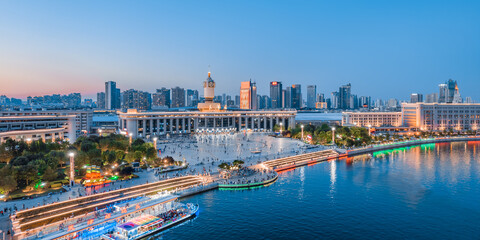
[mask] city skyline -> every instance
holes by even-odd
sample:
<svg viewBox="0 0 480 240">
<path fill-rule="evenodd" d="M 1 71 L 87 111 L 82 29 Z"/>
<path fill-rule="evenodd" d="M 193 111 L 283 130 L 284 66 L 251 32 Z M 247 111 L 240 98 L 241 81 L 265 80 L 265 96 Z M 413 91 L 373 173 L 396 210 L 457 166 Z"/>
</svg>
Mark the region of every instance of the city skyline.
<svg viewBox="0 0 480 240">
<path fill-rule="evenodd" d="M 480 86 L 480 59 L 479 34 L 474 24 L 478 19 L 478 4 L 449 2 L 431 4 L 425 3 L 331 3 L 272 4 L 254 2 L 222 3 L 212 1 L 204 3 L 191 2 L 187 9 L 174 3 L 162 3 L 150 2 L 140 6 L 122 2 L 115 4 L 97 3 L 94 10 L 82 4 L 56 2 L 55 4 L 6 2 L 0 3 L 1 9 L 9 9 L 1 15 L 0 33 L 8 38 L 0 38 L 0 78 L 3 85 L 2 94 L 17 98 L 67 92 L 78 92 L 91 99 L 102 89 L 101 83 L 114 80 L 123 89 L 135 89 L 152 93 L 157 88 L 178 86 L 190 89 L 199 89 L 209 64 L 218 83 L 218 92 L 235 95 L 242 81 L 252 80 L 257 83 L 259 95 L 268 95 L 270 81 L 280 81 L 286 86 L 301 84 L 304 92 L 307 85 L 317 85 L 317 91 L 327 94 L 343 84 L 352 83 L 358 94 L 381 98 L 407 99 L 412 92 L 427 93 L 437 92 L 431 86 L 451 78 L 460 82 L 463 96 L 471 96 L 478 102 L 473 90 Z M 19 84 L 28 86 L 28 89 L 18 88 Z"/>
</svg>

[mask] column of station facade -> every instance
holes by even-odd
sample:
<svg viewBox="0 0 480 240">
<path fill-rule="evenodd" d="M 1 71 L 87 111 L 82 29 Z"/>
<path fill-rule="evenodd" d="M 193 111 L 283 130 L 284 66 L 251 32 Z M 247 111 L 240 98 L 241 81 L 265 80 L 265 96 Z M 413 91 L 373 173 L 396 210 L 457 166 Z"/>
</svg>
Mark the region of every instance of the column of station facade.
<svg viewBox="0 0 480 240">
<path fill-rule="evenodd" d="M 125 113 L 119 113 L 119 128 L 136 138 L 147 138 L 153 136 L 163 136 L 169 134 L 212 133 L 247 131 L 264 132 L 272 132 L 275 125 L 281 125 L 286 129 L 295 125 L 295 111 L 281 111 L 235 112 L 188 112 L 182 113 L 178 112 L 172 113 L 165 112 Z"/>
</svg>

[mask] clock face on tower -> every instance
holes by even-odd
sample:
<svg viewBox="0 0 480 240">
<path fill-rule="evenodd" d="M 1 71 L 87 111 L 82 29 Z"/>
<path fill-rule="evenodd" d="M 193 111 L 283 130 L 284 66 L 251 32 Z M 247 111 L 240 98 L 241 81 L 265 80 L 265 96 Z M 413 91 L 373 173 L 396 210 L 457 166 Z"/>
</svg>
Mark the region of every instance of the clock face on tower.
<svg viewBox="0 0 480 240">
<path fill-rule="evenodd" d="M 213 82 L 209 82 L 208 85 L 210 87 L 215 87 L 215 83 Z"/>
</svg>

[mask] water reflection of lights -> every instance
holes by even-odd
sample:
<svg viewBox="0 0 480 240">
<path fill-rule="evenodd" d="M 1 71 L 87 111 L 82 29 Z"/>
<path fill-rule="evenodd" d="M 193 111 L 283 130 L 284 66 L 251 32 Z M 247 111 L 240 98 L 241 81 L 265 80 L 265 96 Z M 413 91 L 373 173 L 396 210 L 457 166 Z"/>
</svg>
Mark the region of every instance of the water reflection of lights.
<svg viewBox="0 0 480 240">
<path fill-rule="evenodd" d="M 330 163 L 330 197 L 333 198 L 333 194 L 335 193 L 336 175 L 336 160 L 331 160 Z"/>
<path fill-rule="evenodd" d="M 303 199 L 304 195 L 304 191 L 305 187 L 304 188 L 305 180 L 305 167 L 301 167 L 300 170 L 300 175 L 301 187 L 299 189 L 299 199 Z"/>
</svg>

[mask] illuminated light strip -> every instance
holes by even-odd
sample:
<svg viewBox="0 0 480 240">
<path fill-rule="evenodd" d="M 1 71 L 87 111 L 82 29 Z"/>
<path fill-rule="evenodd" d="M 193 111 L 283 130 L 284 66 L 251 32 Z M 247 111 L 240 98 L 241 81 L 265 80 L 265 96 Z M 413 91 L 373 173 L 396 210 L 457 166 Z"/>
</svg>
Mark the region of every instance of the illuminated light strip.
<svg viewBox="0 0 480 240">
<path fill-rule="evenodd" d="M 135 188 L 140 188 L 149 185 L 161 184 L 163 183 L 172 181 L 177 180 L 182 178 L 186 178 L 197 177 L 195 176 L 184 176 L 182 177 L 174 178 L 160 181 L 151 183 L 134 186 L 128 188 L 120 189 L 108 192 L 101 193 L 97 195 L 96 196 L 107 195 L 118 192 L 124 191 Z M 56 205 L 64 204 L 70 202 L 81 200 L 89 198 L 94 198 L 95 196 L 83 196 L 85 197 L 75 198 L 77 199 L 68 200 L 45 206 L 38 207 L 30 209 L 25 210 L 21 210 L 17 212 L 17 215 L 21 213 L 37 210 L 39 210 L 42 208 L 46 208 L 53 207 Z"/>
<path fill-rule="evenodd" d="M 65 204 L 65 203 L 77 201 L 86 199 L 91 198 L 100 197 L 103 195 L 109 195 L 114 194 L 118 192 L 122 192 L 127 191 L 131 189 L 137 188 L 141 188 L 149 185 L 162 184 L 168 182 L 174 181 L 179 179 L 188 178 L 195 178 L 198 176 L 193 176 L 189 175 L 191 176 L 184 176 L 176 178 L 168 179 L 151 183 L 134 186 L 128 188 L 120 189 L 108 192 L 100 193 L 98 195 L 92 196 L 86 196 L 69 200 L 63 201 L 45 206 L 36 207 L 31 209 L 21 210 L 17 212 L 17 216 L 22 213 L 25 214 L 25 213 L 37 210 L 41 210 L 43 208 L 51 208 L 57 205 Z M 66 207 L 61 207 L 63 208 L 56 208 L 57 211 Z"/>
<path fill-rule="evenodd" d="M 97 206 L 108 203 L 114 202 L 120 200 L 118 199 L 123 199 L 130 198 L 134 196 L 140 196 L 137 194 L 138 195 L 133 195 L 129 194 L 128 196 L 124 196 L 123 198 L 119 198 L 113 199 L 109 201 L 100 203 L 101 204 L 96 204 L 90 205 L 67 212 L 68 213 L 70 213 L 78 211 L 84 209 L 90 208 L 93 206 Z M 193 183 L 202 180 L 197 178 L 195 179 L 187 180 L 183 180 L 179 182 L 173 183 L 169 183 L 169 185 L 165 185 L 160 188 L 167 188 L 173 185 L 173 186 L 178 185 Z M 46 216 L 43 218 L 35 220 L 25 222 L 20 224 L 20 226 L 22 226 L 33 223 L 50 218 L 56 217 L 63 214 L 67 214 L 65 212 L 64 213 L 58 214 L 51 216 Z M 151 187 L 146 189 L 138 190 L 134 191 L 137 192 L 141 191 L 142 192 L 140 195 L 144 194 L 145 190 L 149 189 L 151 190 L 147 192 L 149 193 L 154 192 L 159 190 L 157 185 L 157 187 Z M 156 189 L 157 190 L 152 190 L 152 189 Z"/>
<path fill-rule="evenodd" d="M 51 216 L 47 216 L 43 218 L 35 220 L 20 224 L 19 225 L 18 227 L 22 228 L 22 227 L 44 220 L 61 216 L 63 215 L 72 213 L 91 208 L 107 204 L 109 203 L 123 200 L 150 193 L 159 191 L 161 189 L 159 189 L 147 192 L 143 192 L 139 194 L 128 196 L 122 198 L 118 198 L 113 200 L 101 203 L 88 206 L 77 209 L 71 211 L 65 212 Z M 194 180 L 190 180 L 186 182 L 178 183 L 173 183 L 173 185 L 169 185 L 168 187 L 164 187 L 164 189 L 173 187 L 178 186 L 182 186 L 188 184 L 197 183 L 201 183 L 201 179 L 196 179 Z"/>
<path fill-rule="evenodd" d="M 160 184 L 155 185 L 157 186 L 146 187 L 148 188 L 144 188 L 124 193 L 129 195 L 131 194 L 139 191 L 143 191 L 154 188 L 158 188 L 166 185 L 167 184 L 173 184 L 171 183 L 167 183 L 163 182 Z M 55 211 L 57 211 L 70 208 L 88 204 L 88 203 L 83 202 L 81 203 L 68 205 L 59 209 L 55 209 Z M 43 212 L 34 216 L 30 216 L 21 218 L 17 218 L 15 222 L 19 222 L 18 221 L 30 218 L 34 218 L 51 212 Z M 96 202 L 106 199 L 111 199 L 112 197 L 105 196 L 105 197 L 92 200 L 93 203 Z M 175 183 L 183 182 L 190 179 L 183 179 L 176 182 L 172 182 Z M 193 179 L 198 179 L 198 177 L 193 177 Z"/>
<path fill-rule="evenodd" d="M 28 229 L 24 230 L 26 231 L 32 231 L 38 228 L 42 228 L 46 226 L 47 225 L 48 225 L 60 222 L 61 221 L 57 221 L 52 223 L 44 225 L 42 225 L 34 228 Z M 51 216 L 53 217 L 57 217 L 62 215 L 63 214 L 59 214 L 56 216 Z M 26 227 L 24 226 L 28 224 L 24 224 L 23 226 L 20 226 L 20 231 L 22 227 Z M 171 187 L 180 186 L 184 186 L 182 185 L 174 185 Z M 125 199 L 127 199 L 130 197 L 126 197 Z M 81 209 L 76 210 L 79 211 L 83 209 Z M 27 223 L 29 224 L 33 224 L 33 222 L 31 223 Z M 136 195 L 139 196 L 143 194 L 138 194 L 140 195 Z M 100 205 L 102 204 L 97 204 L 97 206 Z M 94 206 L 96 205 L 92 206 L 92 207 L 96 207 Z M 122 201 L 124 198 L 121 199 Z M 154 190 L 153 192 L 155 192 Z"/>
<path fill-rule="evenodd" d="M 51 238 L 54 239 L 65 239 L 64 237 L 68 235 L 76 233 L 84 230 L 85 229 L 97 226 L 106 222 L 118 219 L 124 217 L 126 214 L 125 214 L 106 220 L 102 220 L 99 222 L 93 225 L 89 225 L 85 227 L 80 228 L 72 232 L 64 234 L 64 235 L 57 237 Z M 175 198 L 166 200 L 162 202 L 133 211 L 129 213 L 127 213 L 127 215 L 129 214 L 133 214 L 144 210 L 150 207 L 154 207 L 154 206 L 166 203 L 171 202 L 179 198 L 176 197 Z"/>
<path fill-rule="evenodd" d="M 294 160 L 301 160 L 298 162 L 309 161 L 312 159 L 304 159 L 309 157 L 312 158 L 320 158 L 327 157 L 338 156 L 338 153 L 323 153 L 319 155 L 318 154 L 314 155 L 306 156 L 298 156 L 286 159 L 279 159 L 275 162 L 263 163 L 266 165 L 271 167 L 280 165 L 284 163 L 287 163 L 292 162 L 292 164 Z"/>
<path fill-rule="evenodd" d="M 287 157 L 278 159 L 274 159 L 270 160 L 264 162 L 264 164 L 266 164 L 277 161 L 285 160 L 295 158 L 300 158 L 304 157 L 315 156 L 319 154 L 325 154 L 332 153 L 339 154 L 333 150 L 324 150 L 324 151 L 309 153 L 292 156 Z"/>
<path fill-rule="evenodd" d="M 331 158 L 335 158 L 339 156 L 337 155 L 326 155 L 328 156 L 317 157 L 314 159 L 313 160 L 309 159 L 302 160 L 298 161 L 295 161 L 295 165 L 301 164 L 306 162 L 308 162 L 306 163 L 314 161 L 312 162 L 319 163 L 317 162 L 327 160 Z M 283 162 L 276 165 L 272 165 L 271 167 L 286 166 L 290 165 L 294 165 L 293 162 Z"/>
</svg>

